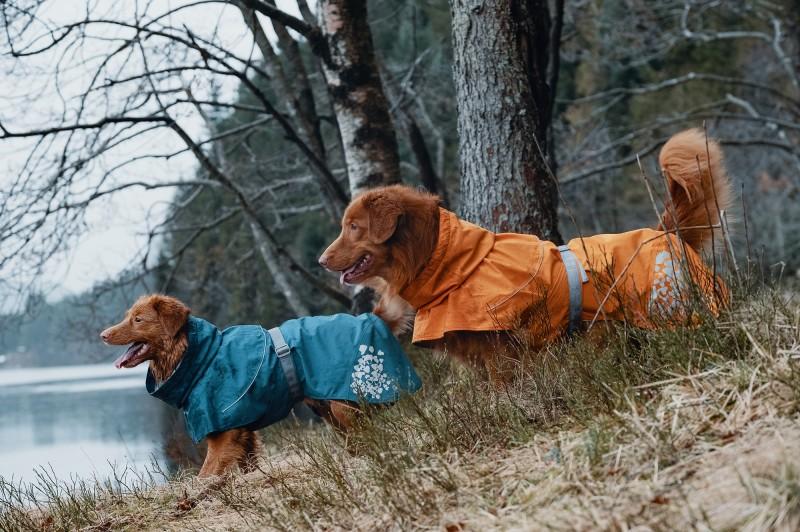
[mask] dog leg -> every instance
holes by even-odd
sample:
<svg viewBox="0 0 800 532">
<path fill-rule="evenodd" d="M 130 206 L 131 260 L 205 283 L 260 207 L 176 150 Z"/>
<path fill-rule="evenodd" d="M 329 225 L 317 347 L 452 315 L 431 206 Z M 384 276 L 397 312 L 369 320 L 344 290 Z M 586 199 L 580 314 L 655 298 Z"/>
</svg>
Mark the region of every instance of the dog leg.
<svg viewBox="0 0 800 532">
<path fill-rule="evenodd" d="M 460 332 L 446 334 L 443 340 L 435 342 L 432 347 L 438 352 L 453 356 L 460 362 L 472 368 L 482 378 L 487 380 L 496 388 L 500 389 L 513 381 L 515 376 L 519 374 L 521 360 L 516 357 L 509 338 L 503 333 L 489 332 Z"/>
<path fill-rule="evenodd" d="M 257 433 L 253 431 L 246 431 L 242 434 L 243 442 L 244 455 L 239 461 L 239 466 L 243 473 L 249 473 L 253 471 L 257 468 L 257 462 L 263 451 L 263 445 L 261 440 Z"/>
<path fill-rule="evenodd" d="M 330 407 L 331 417 L 330 422 L 340 430 L 344 432 L 348 432 L 352 429 L 363 414 L 362 410 L 356 406 L 346 402 L 338 401 L 331 401 Z"/>
<path fill-rule="evenodd" d="M 233 466 L 237 464 L 246 457 L 247 453 L 244 445 L 250 440 L 243 434 L 253 432 L 245 429 L 233 429 L 219 433 L 207 436 L 208 450 L 204 463 L 199 473 L 200 477 L 218 476 L 229 472 Z"/>
<path fill-rule="evenodd" d="M 355 404 L 347 402 L 334 400 L 328 401 L 309 399 L 303 400 L 315 413 L 337 430 L 344 433 L 352 429 L 357 420 L 363 413 Z"/>
</svg>

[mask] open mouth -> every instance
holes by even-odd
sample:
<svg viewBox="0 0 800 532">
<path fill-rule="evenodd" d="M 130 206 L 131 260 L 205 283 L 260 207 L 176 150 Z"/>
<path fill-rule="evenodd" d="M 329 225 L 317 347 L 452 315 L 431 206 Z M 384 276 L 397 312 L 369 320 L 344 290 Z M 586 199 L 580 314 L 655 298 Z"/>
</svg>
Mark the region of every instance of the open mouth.
<svg viewBox="0 0 800 532">
<path fill-rule="evenodd" d="M 373 257 L 369 254 L 365 254 L 350 267 L 340 272 L 340 282 L 343 284 L 352 284 L 364 278 L 366 273 L 373 263 Z"/>
<path fill-rule="evenodd" d="M 136 366 L 148 359 L 148 354 L 150 350 L 150 345 L 143 342 L 135 342 L 114 362 L 115 368 L 131 368 Z"/>
</svg>

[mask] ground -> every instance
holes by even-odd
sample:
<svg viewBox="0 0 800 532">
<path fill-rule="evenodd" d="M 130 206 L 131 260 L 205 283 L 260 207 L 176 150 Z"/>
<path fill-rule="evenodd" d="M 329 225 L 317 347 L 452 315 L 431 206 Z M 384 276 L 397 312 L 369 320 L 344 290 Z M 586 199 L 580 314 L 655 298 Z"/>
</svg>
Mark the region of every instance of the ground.
<svg viewBox="0 0 800 532">
<path fill-rule="evenodd" d="M 7 485 L 0 486 L 0 529 L 175 530 L 304 529 L 351 530 L 418 529 L 451 530 L 798 530 L 800 520 L 800 306 L 785 290 L 752 289 L 721 317 L 701 316 L 689 326 L 660 331 L 612 330 L 603 348 L 586 339 L 576 338 L 535 354 L 514 384 L 497 391 L 467 370 L 423 351 L 413 353 L 425 381 L 424 391 L 377 415 L 346 440 L 321 426 L 285 426 L 267 433 L 270 451 L 257 472 L 212 482 L 200 482 L 189 471 L 163 485 L 122 488 L 44 482 L 26 492 Z"/>
</svg>

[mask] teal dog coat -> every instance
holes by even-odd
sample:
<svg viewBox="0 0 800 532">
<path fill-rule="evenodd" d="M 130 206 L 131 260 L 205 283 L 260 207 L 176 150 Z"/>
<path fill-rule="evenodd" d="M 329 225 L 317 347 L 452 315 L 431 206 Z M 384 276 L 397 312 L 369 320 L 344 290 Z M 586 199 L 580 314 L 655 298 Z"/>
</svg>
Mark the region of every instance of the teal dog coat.
<svg viewBox="0 0 800 532">
<path fill-rule="evenodd" d="M 150 394 L 183 411 L 189 435 L 197 443 L 210 433 L 241 427 L 259 429 L 285 418 L 298 398 L 293 398 L 269 333 L 259 325 L 232 326 L 222 331 L 205 320 L 190 316 L 187 326 L 188 346 L 178 366 L 167 380 L 158 384 L 149 370 L 145 386 Z M 399 343 L 382 320 L 373 314 L 352 315 L 337 314 L 332 316 L 306 317 L 287 321 L 278 327 L 291 351 L 289 356 L 294 364 L 297 381 L 304 397 L 322 400 L 338 400 L 383 404 L 396 401 L 402 393 L 413 393 L 421 387 L 420 380 Z"/>
</svg>

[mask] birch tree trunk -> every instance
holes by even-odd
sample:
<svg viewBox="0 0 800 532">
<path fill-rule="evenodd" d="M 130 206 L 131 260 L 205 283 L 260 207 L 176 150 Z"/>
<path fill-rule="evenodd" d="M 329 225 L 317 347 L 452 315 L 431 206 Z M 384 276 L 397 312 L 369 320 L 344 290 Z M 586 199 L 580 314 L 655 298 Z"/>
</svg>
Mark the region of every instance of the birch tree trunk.
<svg viewBox="0 0 800 532">
<path fill-rule="evenodd" d="M 249 211 L 243 211 L 250 227 L 255 244 L 276 285 L 293 311 L 298 317 L 311 315 L 310 311 L 295 288 L 289 277 L 288 273 L 282 266 L 271 244 L 258 223 L 255 217 Z"/>
<path fill-rule="evenodd" d="M 317 12 L 319 27 L 326 45 L 325 49 L 317 52 L 321 55 L 323 70 L 341 135 L 349 182 L 351 197 L 372 187 L 396 183 L 400 180 L 398 145 L 387 98 L 384 93 L 376 60 L 371 33 L 367 18 L 366 0 L 317 0 Z"/>
<path fill-rule="evenodd" d="M 495 231 L 531 233 L 556 242 L 561 242 L 557 217 L 557 186 L 547 169 L 548 138 L 553 100 L 547 81 L 551 34 L 547 0 L 450 0 L 454 62 L 453 71 L 457 97 L 461 192 L 461 213 L 467 219 Z"/>
</svg>

